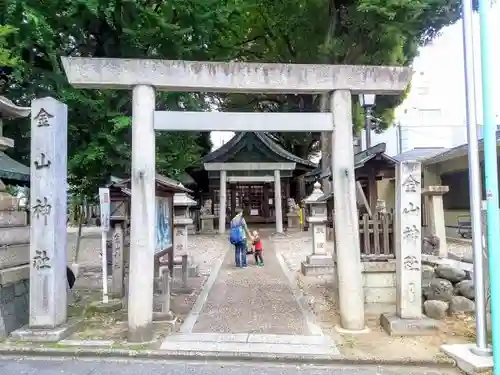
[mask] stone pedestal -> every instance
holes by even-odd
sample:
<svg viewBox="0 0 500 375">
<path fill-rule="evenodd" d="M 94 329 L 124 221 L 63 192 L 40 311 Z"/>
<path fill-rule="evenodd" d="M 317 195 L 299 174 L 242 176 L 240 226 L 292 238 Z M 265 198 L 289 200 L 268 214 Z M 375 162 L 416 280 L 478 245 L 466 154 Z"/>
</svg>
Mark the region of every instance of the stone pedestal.
<svg viewBox="0 0 500 375">
<path fill-rule="evenodd" d="M 174 237 L 173 241 L 174 249 L 174 256 L 178 256 L 186 253 L 188 248 L 188 233 L 187 228 L 193 221 L 189 218 L 180 218 L 176 217 L 174 220 L 174 229 L 173 227 Z"/>
<path fill-rule="evenodd" d="M 206 214 L 208 215 L 203 215 L 200 217 L 201 221 L 201 228 L 200 232 L 203 234 L 207 234 L 214 233 L 214 223 L 215 215 L 211 214 Z"/>
<path fill-rule="evenodd" d="M 422 314 L 421 259 L 421 168 L 420 162 L 406 161 L 398 164 L 396 168 L 396 216 L 395 220 L 396 276 L 396 315 L 381 315 L 381 326 L 391 335 L 422 335 L 435 334 L 438 327 L 437 322 L 427 318 Z"/>
<path fill-rule="evenodd" d="M 449 186 L 430 186 L 422 190 L 422 195 L 426 202 L 426 209 L 428 221 L 429 233 L 431 236 L 435 236 L 439 238 L 439 247 L 436 255 L 443 257 L 447 257 L 447 247 L 443 202 L 443 195 L 449 191 Z"/>
<path fill-rule="evenodd" d="M 333 273 L 334 267 L 334 263 L 331 254 L 326 253 L 326 233 L 327 213 L 326 200 L 321 200 L 324 196 L 320 183 L 316 182 L 314 185 L 314 190 L 312 194 L 304 200 L 304 204 L 310 205 L 310 210 L 311 216 L 306 219 L 310 223 L 311 227 L 313 247 L 311 255 L 307 256 L 306 261 L 301 263 L 301 272 L 305 275 L 320 275 Z"/>
<path fill-rule="evenodd" d="M 288 227 L 288 231 L 297 231 L 301 230 L 299 216 L 297 212 L 288 212 L 287 215 Z"/>
</svg>

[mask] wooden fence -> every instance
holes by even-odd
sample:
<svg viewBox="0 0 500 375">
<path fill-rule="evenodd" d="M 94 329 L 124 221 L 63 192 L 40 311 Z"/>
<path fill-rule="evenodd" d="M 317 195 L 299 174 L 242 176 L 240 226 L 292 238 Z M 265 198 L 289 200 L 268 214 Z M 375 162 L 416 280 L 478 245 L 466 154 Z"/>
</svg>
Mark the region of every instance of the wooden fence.
<svg viewBox="0 0 500 375">
<path fill-rule="evenodd" d="M 361 216 L 359 223 L 359 231 L 361 254 L 361 258 L 365 260 L 377 260 L 395 258 L 394 243 L 393 214 L 376 214 L 374 218 L 370 219 L 368 213 Z"/>
<path fill-rule="evenodd" d="M 393 214 L 389 213 L 383 214 L 379 213 L 371 220 L 368 214 L 360 215 L 359 226 L 359 233 L 361 256 L 362 260 L 385 260 L 395 258 L 394 243 L 394 237 Z M 329 220 L 329 225 L 331 229 L 332 236 L 332 240 L 335 241 L 335 231 L 333 222 Z"/>
</svg>

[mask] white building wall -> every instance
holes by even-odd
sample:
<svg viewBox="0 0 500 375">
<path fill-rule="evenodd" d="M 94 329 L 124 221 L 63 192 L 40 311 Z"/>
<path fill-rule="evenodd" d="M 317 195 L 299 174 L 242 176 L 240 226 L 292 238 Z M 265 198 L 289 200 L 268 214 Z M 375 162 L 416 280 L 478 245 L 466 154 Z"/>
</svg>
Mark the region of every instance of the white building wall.
<svg viewBox="0 0 500 375">
<path fill-rule="evenodd" d="M 372 145 L 383 142 L 387 145 L 387 154 L 391 156 L 416 148 L 439 147 L 451 148 L 466 142 L 466 130 L 463 120 L 458 119 L 461 116 L 446 109 L 441 100 L 443 94 L 440 88 L 435 88 L 431 85 L 432 76 L 422 71 L 415 71 L 412 81 L 412 90 L 403 104 L 395 110 L 395 125 L 381 134 L 377 134 L 372 130 L 371 141 Z M 363 129 L 362 134 L 363 149 L 366 149 L 365 134 Z"/>
</svg>

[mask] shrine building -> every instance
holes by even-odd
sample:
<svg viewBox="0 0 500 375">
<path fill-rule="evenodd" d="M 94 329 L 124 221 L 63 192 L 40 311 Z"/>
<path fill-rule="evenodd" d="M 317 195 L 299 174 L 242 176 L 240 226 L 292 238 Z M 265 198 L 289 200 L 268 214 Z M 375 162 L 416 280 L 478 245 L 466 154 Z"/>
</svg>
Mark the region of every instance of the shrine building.
<svg viewBox="0 0 500 375">
<path fill-rule="evenodd" d="M 275 223 L 277 232 L 283 232 L 283 223 L 287 216 L 282 213 L 288 211 L 288 199 L 292 198 L 297 201 L 302 198 L 305 190 L 301 176 L 314 169 L 317 165 L 311 161 L 303 159 L 291 153 L 286 150 L 265 133 L 259 132 L 242 132 L 234 135 L 234 137 L 218 149 L 202 157 L 203 169 L 192 174 L 197 181 L 208 177 L 208 190 L 203 193 L 203 200 L 212 200 L 212 213 L 219 218 L 218 222 L 227 224 L 236 213 L 237 208 L 243 209 L 246 220 L 250 223 Z"/>
</svg>

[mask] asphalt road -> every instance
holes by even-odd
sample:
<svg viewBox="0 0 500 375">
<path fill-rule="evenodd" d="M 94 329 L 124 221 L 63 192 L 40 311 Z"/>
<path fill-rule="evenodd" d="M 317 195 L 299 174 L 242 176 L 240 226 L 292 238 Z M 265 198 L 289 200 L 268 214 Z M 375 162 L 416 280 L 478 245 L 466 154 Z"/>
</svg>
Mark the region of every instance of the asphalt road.
<svg viewBox="0 0 500 375">
<path fill-rule="evenodd" d="M 176 361 L 142 361 L 95 359 L 76 360 L 72 359 L 29 359 L 25 358 L 21 359 L 5 358 L 0 357 L 0 375 L 62 375 L 66 374 L 77 375 L 192 375 L 379 375 L 458 375 L 454 369 L 431 369 L 402 367 L 390 368 L 377 366 L 359 367 L 333 366 L 292 365 L 281 365 L 277 364 L 248 362 L 242 363 L 203 362 L 198 363 L 194 362 L 184 363 Z"/>
</svg>

